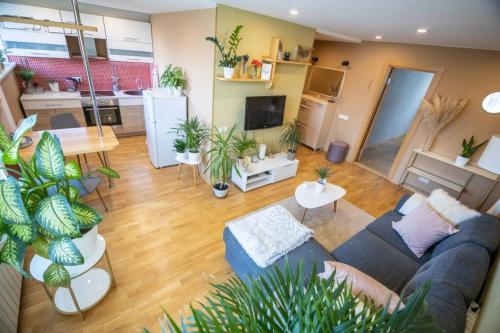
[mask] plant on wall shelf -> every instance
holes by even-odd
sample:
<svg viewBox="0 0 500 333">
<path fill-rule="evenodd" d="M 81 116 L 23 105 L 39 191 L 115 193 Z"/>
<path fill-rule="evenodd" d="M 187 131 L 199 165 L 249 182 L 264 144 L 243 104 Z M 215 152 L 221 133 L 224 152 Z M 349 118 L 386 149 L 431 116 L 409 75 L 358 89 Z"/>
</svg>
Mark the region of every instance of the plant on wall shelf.
<svg viewBox="0 0 500 333">
<path fill-rule="evenodd" d="M 211 141 L 211 149 L 204 155 L 208 156 L 208 165 L 204 172 L 210 171 L 211 178 L 214 183 L 212 186 L 213 188 L 214 195 L 219 198 L 224 198 L 229 190 L 229 181 L 231 177 L 232 171 L 236 164 L 238 152 L 234 144 L 234 133 L 236 129 L 236 125 L 234 125 L 225 136 L 218 128 L 215 128 L 215 133 Z M 239 176 L 238 168 L 235 169 Z"/>
<path fill-rule="evenodd" d="M 15 169 L 10 167 L 2 168 L 19 177 L 17 179 L 11 176 L 0 182 L 0 238 L 6 238 L 0 253 L 0 263 L 10 265 L 25 276 L 30 277 L 23 269 L 23 263 L 28 247 L 32 248 L 35 254 L 48 259 L 52 262 L 44 272 L 43 277 L 45 284 L 56 287 L 67 287 L 70 282 L 70 275 L 65 266 L 80 265 L 84 263 L 84 258 L 72 240 L 79 237 L 102 221 L 102 217 L 97 211 L 81 202 L 79 196 L 79 189 L 69 181 L 81 181 L 83 177 L 80 166 L 72 160 L 65 163 L 64 157 L 58 137 L 48 132 L 43 133 L 30 162 L 24 161 L 19 155 L 19 147 L 24 133 L 30 130 L 36 123 L 36 115 L 32 115 L 22 121 L 11 137 L 6 132 L 0 125 L 0 147 L 4 165 L 17 167 Z M 118 174 L 112 169 L 102 167 L 95 170 L 107 176 L 118 178 Z"/>
<path fill-rule="evenodd" d="M 236 52 L 242 39 L 239 35 L 244 25 L 237 25 L 231 33 L 227 40 L 227 43 L 221 43 L 217 36 L 209 37 L 205 37 L 206 40 L 214 43 L 220 54 L 221 58 L 219 62 L 219 66 L 224 68 L 224 78 L 229 79 L 233 78 L 234 73 L 234 69 L 239 61 L 241 60 L 241 56 L 238 56 Z"/>
<path fill-rule="evenodd" d="M 253 59 L 251 63 L 252 73 L 252 78 L 254 79 L 258 79 L 259 77 L 258 73 L 260 68 L 262 67 L 262 62 L 256 59 Z"/>
<path fill-rule="evenodd" d="M 475 144 L 475 140 L 474 136 L 471 136 L 471 137 L 468 141 L 464 138 L 462 142 L 462 152 L 456 157 L 455 164 L 462 167 L 465 166 L 476 151 L 488 141 L 486 140 L 477 145 L 473 145 Z"/>
<path fill-rule="evenodd" d="M 289 160 L 295 160 L 295 155 L 298 149 L 299 145 L 302 141 L 302 137 L 300 128 L 297 120 L 296 119 L 293 121 L 287 121 L 284 126 L 284 129 L 280 137 L 280 143 L 281 147 L 287 149 L 288 154 L 287 156 Z"/>
<path fill-rule="evenodd" d="M 427 311 L 425 300 L 431 285 L 429 281 L 419 288 L 405 300 L 404 308 L 400 303 L 391 315 L 387 306 L 376 306 L 373 301 L 361 295 L 356 295 L 346 281 L 336 282 L 335 273 L 326 280 L 316 276 L 316 270 L 314 266 L 310 277 L 306 279 L 302 262 L 296 267 L 292 267 L 286 262 L 283 269 L 275 266 L 265 273 L 265 277 L 248 280 L 248 284 L 233 276 L 226 282 L 214 284 L 205 302 L 200 303 L 198 308 L 193 306 L 189 307 L 190 314 L 185 318 L 180 318 L 180 324 L 168 313 L 164 311 L 164 319 L 160 321 L 163 333 L 194 333 L 223 332 L 240 333 L 249 332 L 256 333 L 279 332 L 343 332 L 347 333 L 362 332 L 380 333 L 399 332 L 420 332 L 431 333 L 440 332 Z M 146 333 L 151 332 L 145 328 Z"/>
</svg>

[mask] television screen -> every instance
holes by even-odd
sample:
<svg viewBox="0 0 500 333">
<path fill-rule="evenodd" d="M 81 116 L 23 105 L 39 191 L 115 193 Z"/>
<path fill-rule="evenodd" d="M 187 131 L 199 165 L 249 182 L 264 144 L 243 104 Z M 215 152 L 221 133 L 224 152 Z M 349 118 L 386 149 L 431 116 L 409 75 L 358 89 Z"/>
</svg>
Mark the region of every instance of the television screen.
<svg viewBox="0 0 500 333">
<path fill-rule="evenodd" d="M 245 122 L 244 129 L 249 130 L 260 129 L 281 126 L 283 122 L 285 103 L 286 96 L 255 96 L 255 97 L 246 97 Z"/>
</svg>

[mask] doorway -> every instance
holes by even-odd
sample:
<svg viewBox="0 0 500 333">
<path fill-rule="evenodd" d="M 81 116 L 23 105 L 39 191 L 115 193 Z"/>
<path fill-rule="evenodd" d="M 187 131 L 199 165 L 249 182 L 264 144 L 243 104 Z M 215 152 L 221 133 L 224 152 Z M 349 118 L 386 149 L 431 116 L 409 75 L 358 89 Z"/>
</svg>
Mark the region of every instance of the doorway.
<svg viewBox="0 0 500 333">
<path fill-rule="evenodd" d="M 399 152 L 404 139 L 413 122 L 421 103 L 427 92 L 434 76 L 434 72 L 423 71 L 405 68 L 392 67 L 389 74 L 379 103 L 360 152 L 358 156 L 358 162 L 377 172 L 384 176 L 388 176 Z"/>
</svg>

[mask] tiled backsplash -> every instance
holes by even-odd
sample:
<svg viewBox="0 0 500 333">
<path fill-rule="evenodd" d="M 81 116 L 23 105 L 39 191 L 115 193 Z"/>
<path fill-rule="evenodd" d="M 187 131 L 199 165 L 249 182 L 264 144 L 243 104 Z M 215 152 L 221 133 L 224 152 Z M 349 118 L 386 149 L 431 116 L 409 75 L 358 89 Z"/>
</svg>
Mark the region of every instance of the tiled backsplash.
<svg viewBox="0 0 500 333">
<path fill-rule="evenodd" d="M 32 69 L 35 73 L 34 82 L 46 90 L 49 90 L 48 81 L 53 80 L 59 82 L 61 92 L 67 89 L 64 79 L 71 76 L 78 76 L 82 77 L 82 85 L 78 88 L 81 90 L 88 90 L 88 85 L 82 60 L 77 58 L 71 59 L 44 58 L 13 56 L 9 56 L 9 61 L 17 63 L 16 70 L 23 68 L 27 68 Z M 114 62 L 103 59 L 89 59 L 90 67 L 95 89 L 98 90 L 111 90 L 112 63 L 116 66 L 116 70 L 117 74 L 120 78 L 120 88 L 123 90 L 137 90 L 138 86 L 136 82 L 138 79 L 142 80 L 143 89 L 151 87 L 151 81 L 152 65 L 145 63 L 119 62 Z M 21 81 L 18 77 L 19 86 L 21 87 Z"/>
</svg>

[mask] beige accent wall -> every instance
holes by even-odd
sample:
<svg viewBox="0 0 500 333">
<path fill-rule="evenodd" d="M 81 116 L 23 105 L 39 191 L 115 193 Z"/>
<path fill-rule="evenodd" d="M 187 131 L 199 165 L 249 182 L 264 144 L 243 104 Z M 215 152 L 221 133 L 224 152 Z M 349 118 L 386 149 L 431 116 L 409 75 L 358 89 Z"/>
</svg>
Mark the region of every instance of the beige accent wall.
<svg viewBox="0 0 500 333">
<path fill-rule="evenodd" d="M 188 81 L 185 93 L 188 97 L 188 108 L 189 116 L 197 116 L 210 127 L 212 120 L 212 111 L 214 47 L 205 41 L 204 37 L 215 33 L 216 12 L 214 8 L 206 9 L 157 14 L 151 16 L 154 55 L 154 63 L 159 68 L 160 76 L 166 65 L 171 64 L 182 67 L 185 72 Z"/>
<path fill-rule="evenodd" d="M 239 125 L 239 129 L 243 129 L 245 108 L 245 97 L 249 96 L 270 95 L 286 95 L 285 118 L 289 120 L 296 118 L 307 71 L 306 66 L 295 66 L 284 64 L 276 67 L 274 86 L 270 89 L 266 89 L 264 83 L 248 83 L 228 82 L 215 80 L 214 87 L 214 104 L 213 123 L 216 127 Z M 282 41 L 284 51 L 292 51 L 297 44 L 306 47 L 312 47 L 314 39 L 314 29 L 266 16 L 226 6 L 217 6 L 217 36 L 223 39 L 239 24 L 244 25 L 241 34 L 242 40 L 237 54 L 248 54 L 251 59 L 261 59 L 263 55 L 269 55 L 272 39 L 278 36 Z M 257 141 L 268 145 L 269 150 L 275 152 L 279 150 L 278 139 L 282 127 L 254 131 Z M 216 66 L 216 75 L 222 75 L 222 68 Z M 215 67 L 218 63 L 219 55 L 217 54 Z"/>
</svg>

